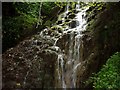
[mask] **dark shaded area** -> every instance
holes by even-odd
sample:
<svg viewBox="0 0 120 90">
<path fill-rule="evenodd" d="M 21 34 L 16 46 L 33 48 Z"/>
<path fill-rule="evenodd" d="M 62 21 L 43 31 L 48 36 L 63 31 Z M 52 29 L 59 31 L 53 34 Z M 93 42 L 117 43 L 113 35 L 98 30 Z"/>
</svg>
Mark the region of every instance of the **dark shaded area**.
<svg viewBox="0 0 120 90">
<path fill-rule="evenodd" d="M 33 33 L 34 32 L 31 30 L 29 30 L 29 33 L 28 31 L 28 27 L 27 29 L 23 24 L 22 26 L 22 22 L 24 23 L 22 19 L 18 19 L 15 17 L 19 17 L 21 14 L 16 10 L 13 2 L 2 2 L 2 22 L 3 22 L 2 24 L 3 28 L 2 26 L 3 31 L 2 29 L 3 38 L 2 41 L 3 39 L 2 47 L 3 45 L 2 51 L 3 53 L 8 49 L 15 46 L 16 45 L 26 37 L 27 37 Z M 29 29 L 31 28 L 32 29 L 34 28 L 32 27 L 29 28 Z M 35 29 L 34 31 L 35 32 Z"/>
<path fill-rule="evenodd" d="M 14 5 L 13 7 L 13 2 L 2 2 L 2 15 L 3 19 L 5 17 L 13 17 L 18 15 L 17 10 L 16 12 Z"/>
</svg>

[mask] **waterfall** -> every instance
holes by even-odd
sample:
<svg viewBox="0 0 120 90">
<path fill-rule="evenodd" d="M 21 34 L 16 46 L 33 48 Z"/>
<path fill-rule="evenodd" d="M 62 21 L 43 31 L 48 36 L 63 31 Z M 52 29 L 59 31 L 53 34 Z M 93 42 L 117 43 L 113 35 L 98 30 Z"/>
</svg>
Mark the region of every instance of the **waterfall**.
<svg viewBox="0 0 120 90">
<path fill-rule="evenodd" d="M 68 28 L 67 31 L 65 27 L 65 30 L 63 32 L 64 34 L 68 34 L 69 32 L 70 36 L 68 42 L 67 40 L 68 46 L 69 46 L 67 51 L 68 51 L 66 56 L 67 58 L 64 57 L 65 55 L 62 51 L 58 54 L 57 65 L 58 78 L 56 79 L 58 79 L 57 86 L 59 88 L 76 88 L 77 76 L 77 71 L 82 62 L 80 57 L 80 53 L 81 37 L 83 36 L 81 32 L 85 30 L 86 25 L 86 21 L 84 17 L 85 15 L 85 13 L 88 8 L 82 9 L 80 7 L 80 2 L 78 1 L 77 5 L 76 3 L 76 8 L 75 8 L 78 12 L 75 17 L 74 20 L 75 22 L 76 20 L 76 24 L 75 28 Z M 69 11 L 69 4 L 70 6 L 69 2 L 66 7 L 66 11 L 65 11 L 64 15 L 66 18 Z M 54 45 L 56 45 L 56 44 L 58 40 L 57 40 Z"/>
</svg>

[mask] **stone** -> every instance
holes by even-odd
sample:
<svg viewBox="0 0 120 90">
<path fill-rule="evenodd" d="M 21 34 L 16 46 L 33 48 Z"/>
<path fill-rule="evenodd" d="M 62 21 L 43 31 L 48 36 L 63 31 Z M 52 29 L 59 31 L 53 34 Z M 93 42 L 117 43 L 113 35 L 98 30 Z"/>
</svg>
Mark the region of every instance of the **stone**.
<svg viewBox="0 0 120 90">
<path fill-rule="evenodd" d="M 76 11 L 75 9 L 71 11 L 76 14 L 77 13 L 80 11 Z"/>
<path fill-rule="evenodd" d="M 43 42 L 39 41 L 38 40 L 37 45 L 41 45 L 42 43 Z"/>
<path fill-rule="evenodd" d="M 73 19 L 76 15 L 73 13 L 69 15 L 68 18 Z"/>
<path fill-rule="evenodd" d="M 70 28 L 74 28 L 79 25 L 79 21 L 75 20 L 74 20 L 70 22 L 69 25 Z"/>
<path fill-rule="evenodd" d="M 70 11 L 66 14 L 69 15 L 73 12 L 71 11 Z"/>
<path fill-rule="evenodd" d="M 57 21 L 57 24 L 62 24 L 62 22 L 64 21 L 61 20 Z"/>
<path fill-rule="evenodd" d="M 66 21 L 65 19 L 65 22 L 69 22 L 70 20 L 71 19 L 67 19 Z"/>
</svg>

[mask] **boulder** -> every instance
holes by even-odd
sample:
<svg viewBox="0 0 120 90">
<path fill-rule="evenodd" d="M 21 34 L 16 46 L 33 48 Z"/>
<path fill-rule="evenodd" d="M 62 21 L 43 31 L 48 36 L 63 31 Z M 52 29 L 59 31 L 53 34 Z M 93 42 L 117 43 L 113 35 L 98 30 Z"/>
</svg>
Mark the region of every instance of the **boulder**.
<svg viewBox="0 0 120 90">
<path fill-rule="evenodd" d="M 73 9 L 72 12 L 76 14 L 77 14 L 78 12 L 80 12 L 75 9 Z"/>
<path fill-rule="evenodd" d="M 73 19 L 76 15 L 73 13 L 69 15 L 68 18 Z"/>
</svg>

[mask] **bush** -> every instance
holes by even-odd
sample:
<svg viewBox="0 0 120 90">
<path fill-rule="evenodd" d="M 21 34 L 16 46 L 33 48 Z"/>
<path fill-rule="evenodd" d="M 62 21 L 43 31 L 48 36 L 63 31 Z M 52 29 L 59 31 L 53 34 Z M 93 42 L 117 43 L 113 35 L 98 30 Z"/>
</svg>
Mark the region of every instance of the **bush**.
<svg viewBox="0 0 120 90">
<path fill-rule="evenodd" d="M 100 88 L 109 89 L 119 89 L 120 85 L 120 53 L 116 52 L 118 53 L 116 53 L 107 60 L 106 65 L 104 65 L 100 71 L 93 77 L 91 78 L 93 81 L 93 87 L 96 89 L 102 89 Z"/>
</svg>

